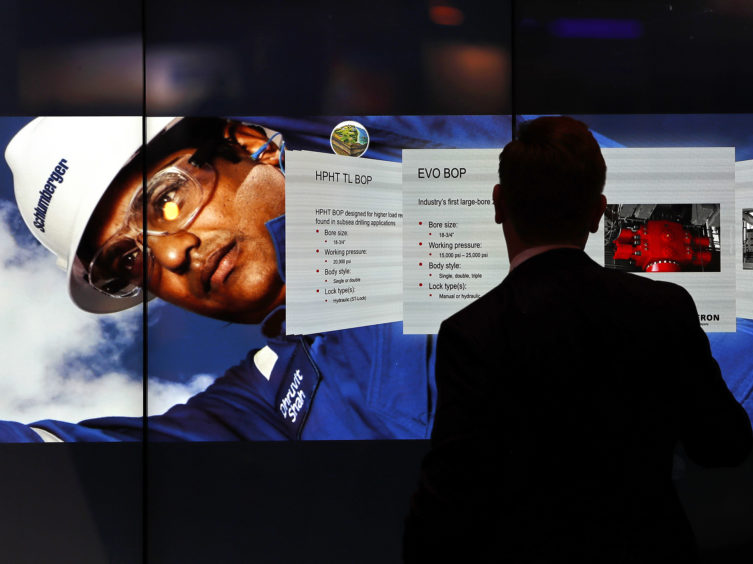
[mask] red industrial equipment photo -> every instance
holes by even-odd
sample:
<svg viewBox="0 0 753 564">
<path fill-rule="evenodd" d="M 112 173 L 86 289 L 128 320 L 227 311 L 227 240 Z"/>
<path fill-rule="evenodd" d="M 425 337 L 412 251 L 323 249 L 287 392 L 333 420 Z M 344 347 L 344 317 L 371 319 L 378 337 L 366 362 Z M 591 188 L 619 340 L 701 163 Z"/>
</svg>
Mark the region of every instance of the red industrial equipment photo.
<svg viewBox="0 0 753 564">
<path fill-rule="evenodd" d="M 678 272 L 690 266 L 705 267 L 711 262 L 710 239 L 707 237 L 694 235 L 679 222 L 663 220 L 651 220 L 636 228 L 623 228 L 615 241 L 614 259 L 631 260 L 644 272 Z"/>
</svg>

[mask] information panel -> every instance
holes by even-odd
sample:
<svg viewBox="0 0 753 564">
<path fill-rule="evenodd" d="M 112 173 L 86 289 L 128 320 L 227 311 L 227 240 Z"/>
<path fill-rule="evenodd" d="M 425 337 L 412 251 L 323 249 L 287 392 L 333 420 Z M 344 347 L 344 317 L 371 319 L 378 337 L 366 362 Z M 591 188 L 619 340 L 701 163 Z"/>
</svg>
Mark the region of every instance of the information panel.
<svg viewBox="0 0 753 564">
<path fill-rule="evenodd" d="M 701 326 L 707 331 L 735 331 L 735 245 L 733 239 L 735 220 L 735 178 L 734 147 L 720 148 L 621 148 L 601 149 L 608 168 L 605 190 L 608 206 L 603 222 L 604 232 L 602 259 L 606 267 L 633 272 L 651 278 L 680 284 L 690 292 L 697 306 Z"/>
<path fill-rule="evenodd" d="M 492 191 L 497 179 L 499 149 L 442 149 L 438 150 L 403 150 L 403 207 L 405 215 L 403 249 L 404 271 L 404 333 L 436 333 L 442 320 L 456 312 L 500 283 L 509 268 L 502 230 L 494 221 Z"/>
<path fill-rule="evenodd" d="M 291 334 L 307 334 L 396 321 L 402 318 L 402 286 L 401 244 L 402 236 L 401 167 L 398 163 L 305 151 L 290 151 L 286 158 L 287 321 L 286 333 Z"/>
<path fill-rule="evenodd" d="M 598 232 L 588 238 L 585 251 L 596 262 L 608 268 L 681 284 L 689 291 L 697 304 L 701 326 L 707 331 L 735 331 L 735 211 L 734 148 L 608 148 L 602 150 L 608 169 L 605 194 L 609 203 Z M 509 267 L 502 229 L 495 224 L 491 193 L 497 178 L 498 149 L 475 150 L 404 150 L 403 155 L 403 199 L 405 226 L 403 247 L 404 267 L 404 329 L 406 333 L 437 333 L 440 322 L 497 285 L 505 276 Z"/>
</svg>

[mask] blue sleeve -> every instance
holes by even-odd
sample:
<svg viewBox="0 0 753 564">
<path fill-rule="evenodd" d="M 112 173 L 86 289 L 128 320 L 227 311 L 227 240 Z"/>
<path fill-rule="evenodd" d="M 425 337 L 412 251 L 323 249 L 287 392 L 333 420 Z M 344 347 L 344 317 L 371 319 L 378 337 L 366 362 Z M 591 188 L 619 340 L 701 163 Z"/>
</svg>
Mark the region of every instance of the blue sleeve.
<svg viewBox="0 0 753 564">
<path fill-rule="evenodd" d="M 114 442 L 141 441 L 143 437 L 143 419 L 139 417 L 105 417 L 86 420 L 79 423 L 73 423 L 54 420 L 43 420 L 32 423 L 31 426 L 48 432 L 64 442 Z"/>
<path fill-rule="evenodd" d="M 0 442 L 5 443 L 43 442 L 40 436 L 26 425 L 20 423 L 9 421 L 0 421 Z"/>
<path fill-rule="evenodd" d="M 263 392 L 266 381 L 253 364 L 254 350 L 238 365 L 231 368 L 203 392 L 189 399 L 186 404 L 176 405 L 162 415 L 148 417 L 149 440 L 159 441 L 172 440 L 199 441 L 274 440 L 286 440 L 290 438 L 276 416 L 270 400 Z"/>
<path fill-rule="evenodd" d="M 291 438 L 275 413 L 273 406 L 274 390 L 254 365 L 253 358 L 257 351 L 253 349 L 240 364 L 231 368 L 203 392 L 191 398 L 184 404 L 174 406 L 164 414 L 148 417 L 147 426 L 150 441 L 224 441 L 247 440 L 286 440 Z M 74 423 L 52 420 L 36 421 L 29 426 L 13 422 L 0 422 L 0 442 L 42 442 L 42 438 L 29 427 L 35 427 L 48 432 L 65 442 L 95 442 L 140 441 L 144 438 L 144 417 L 101 417 Z"/>
</svg>

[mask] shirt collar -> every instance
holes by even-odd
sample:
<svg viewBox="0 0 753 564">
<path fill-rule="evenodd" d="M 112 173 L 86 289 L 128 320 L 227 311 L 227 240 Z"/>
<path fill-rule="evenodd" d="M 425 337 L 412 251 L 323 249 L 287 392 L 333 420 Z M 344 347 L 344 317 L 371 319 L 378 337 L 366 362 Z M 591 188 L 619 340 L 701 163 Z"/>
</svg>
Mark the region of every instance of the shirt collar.
<svg viewBox="0 0 753 564">
<path fill-rule="evenodd" d="M 278 272 L 283 282 L 286 282 L 285 269 L 285 250 L 286 246 L 285 235 L 285 216 L 284 214 L 266 222 L 265 225 L 271 237 L 276 253 Z"/>
<path fill-rule="evenodd" d="M 285 216 L 284 214 L 266 222 L 265 225 L 270 235 L 276 252 L 277 266 L 278 272 L 283 282 L 286 283 L 285 266 L 285 250 L 286 246 L 285 235 Z M 261 330 L 264 335 L 268 337 L 274 337 L 285 333 L 285 325 L 284 320 L 285 304 L 275 307 L 261 322 Z M 283 320 L 280 325 L 280 316 L 283 316 Z"/>
<path fill-rule="evenodd" d="M 518 254 L 511 260 L 510 265 L 509 272 L 511 272 L 521 264 L 527 260 L 533 257 L 551 250 L 564 248 L 571 249 L 582 250 L 581 246 L 569 244 L 550 244 L 548 245 L 542 245 L 528 248 Z"/>
</svg>

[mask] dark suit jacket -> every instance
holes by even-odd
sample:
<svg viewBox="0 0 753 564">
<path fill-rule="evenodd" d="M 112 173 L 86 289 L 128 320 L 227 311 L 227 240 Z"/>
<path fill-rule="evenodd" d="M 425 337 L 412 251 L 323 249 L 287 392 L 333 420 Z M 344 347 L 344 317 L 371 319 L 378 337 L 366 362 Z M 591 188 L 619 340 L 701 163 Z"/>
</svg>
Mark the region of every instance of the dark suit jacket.
<svg viewBox="0 0 753 564">
<path fill-rule="evenodd" d="M 427 562 L 449 557 L 459 561 L 552 562 L 693 561 L 695 549 L 691 530 L 672 486 L 673 451 L 679 441 L 693 460 L 705 466 L 740 464 L 751 448 L 750 420 L 724 384 L 689 294 L 680 286 L 605 269 L 578 250 L 558 249 L 530 258 L 509 274 L 499 286 L 443 323 L 439 332 L 437 360 L 438 405 L 430 452 L 423 463 L 421 481 L 406 524 L 404 555 L 406 562 Z"/>
</svg>

